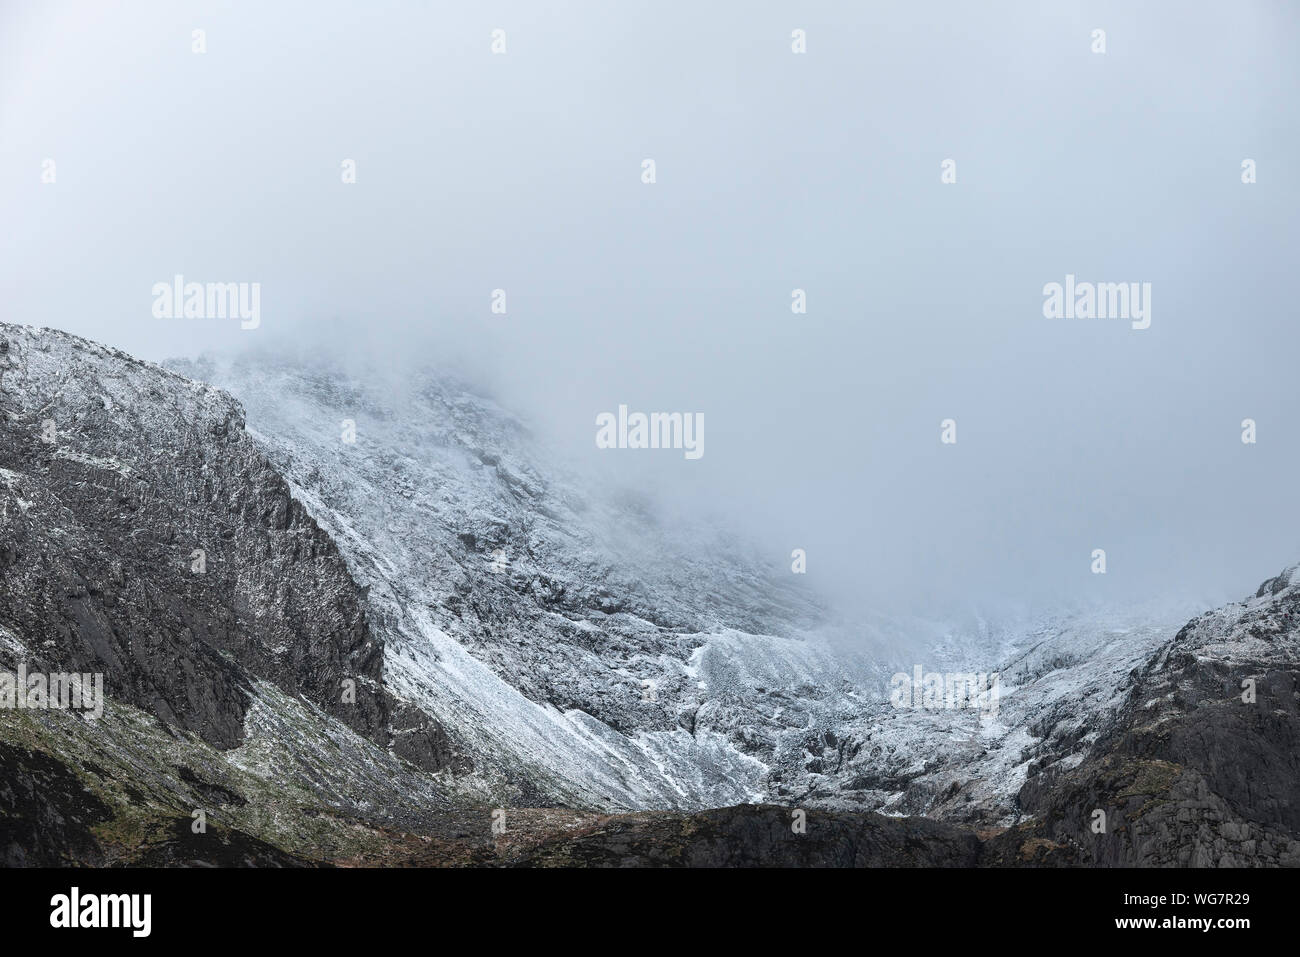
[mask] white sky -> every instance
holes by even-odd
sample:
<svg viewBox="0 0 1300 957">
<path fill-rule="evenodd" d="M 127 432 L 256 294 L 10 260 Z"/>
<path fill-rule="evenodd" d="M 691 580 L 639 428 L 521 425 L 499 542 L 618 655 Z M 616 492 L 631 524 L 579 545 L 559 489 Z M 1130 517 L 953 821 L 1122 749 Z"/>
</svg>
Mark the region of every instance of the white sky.
<svg viewBox="0 0 1300 957">
<path fill-rule="evenodd" d="M 1299 197 L 1297 7 L 1275 3 L 662 3 L 0 3 L 0 319 L 66 329 L 153 359 L 211 348 L 317 341 L 470 368 L 569 451 L 688 508 L 722 508 L 760 539 L 779 568 L 795 546 L 809 550 L 809 580 L 870 603 L 1052 596 L 1117 598 L 1176 592 L 1237 595 L 1300 556 L 1293 492 L 1300 462 L 1294 285 Z M 644 411 L 704 411 L 706 455 L 596 452 L 594 416 L 623 403 Z M 150 288 L 179 272 L 191 280 L 261 282 L 262 328 L 244 333 L 235 322 L 154 319 Z M 1043 318 L 1041 287 L 1070 273 L 1082 280 L 1151 282 L 1153 325 Z M 958 445 L 939 444 L 939 421 L 957 419 Z M 1089 574 L 1091 550 L 1108 550 L 1108 576 Z M 809 314 L 790 314 L 792 288 L 808 290 Z M 507 289 L 508 315 L 489 314 L 489 293 Z M 1258 420 L 1258 445 L 1240 443 L 1244 417 Z M 958 184 L 939 183 L 943 159 L 957 160 Z M 790 53 L 792 29 L 807 30 L 808 54 Z M 1240 183 L 1242 159 L 1257 160 L 1258 183 Z M 358 183 L 339 182 L 344 158 L 357 160 Z M 507 54 L 491 55 L 492 29 L 506 30 Z M 657 184 L 639 182 L 645 157 L 657 161 Z M 1106 30 L 1107 53 L 1090 52 L 1092 29 Z M 41 184 L 42 160 L 56 160 L 57 183 Z M 194 28 L 206 30 L 207 53 L 190 52 Z"/>
</svg>

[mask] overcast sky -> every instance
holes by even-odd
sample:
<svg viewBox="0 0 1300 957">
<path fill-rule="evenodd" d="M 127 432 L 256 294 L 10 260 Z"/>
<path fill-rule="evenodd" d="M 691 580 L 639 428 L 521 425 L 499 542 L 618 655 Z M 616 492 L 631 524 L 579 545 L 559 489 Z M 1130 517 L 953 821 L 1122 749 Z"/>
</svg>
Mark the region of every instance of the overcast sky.
<svg viewBox="0 0 1300 957">
<path fill-rule="evenodd" d="M 777 569 L 806 548 L 809 581 L 872 605 L 979 599 L 1130 598 L 1167 594 L 1237 597 L 1300 555 L 1295 491 L 1300 462 L 1295 281 L 1300 183 L 1296 6 L 1278 3 L 631 3 L 168 3 L 0 3 L 0 318 L 73 331 L 149 359 L 296 340 L 424 358 L 479 376 L 568 455 L 689 509 L 720 510 L 756 537 Z M 706 454 L 595 449 L 595 415 L 624 403 L 634 410 L 704 412 Z M 179 273 L 191 281 L 261 283 L 261 323 L 154 318 L 152 286 Z M 1073 274 L 1081 281 L 1151 283 L 1150 328 L 1115 319 L 1045 319 L 1043 287 Z M 940 443 L 944 418 L 957 420 L 957 444 Z M 807 314 L 791 312 L 792 289 L 807 290 Z M 1095 548 L 1107 551 L 1107 575 L 1090 573 Z M 1258 442 L 1242 444 L 1242 419 L 1256 419 Z M 507 314 L 489 312 L 496 288 L 507 290 Z M 1242 160 L 1255 160 L 1257 183 L 1242 183 Z M 791 51 L 793 30 L 806 30 L 806 54 Z M 492 53 L 492 30 L 505 30 L 506 53 Z M 656 183 L 642 183 L 642 160 L 655 160 Z M 941 182 L 943 160 L 955 160 L 956 183 Z M 356 161 L 356 183 L 341 182 L 345 159 Z"/>
</svg>

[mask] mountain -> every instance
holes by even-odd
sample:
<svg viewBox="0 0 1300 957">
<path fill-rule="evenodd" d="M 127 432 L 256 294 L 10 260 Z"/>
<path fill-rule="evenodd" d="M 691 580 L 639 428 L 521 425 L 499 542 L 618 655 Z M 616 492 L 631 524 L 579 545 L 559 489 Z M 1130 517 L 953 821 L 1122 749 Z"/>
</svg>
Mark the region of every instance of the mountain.
<svg viewBox="0 0 1300 957">
<path fill-rule="evenodd" d="M 663 526 L 644 499 L 586 488 L 554 463 L 521 421 L 451 379 L 425 371 L 409 372 L 397 389 L 383 369 L 349 371 L 335 364 L 252 354 L 234 363 L 172 363 L 172 369 L 218 383 L 246 403 L 252 435 L 313 516 L 331 533 L 366 596 L 367 617 L 384 644 L 385 686 L 395 696 L 394 752 L 429 771 L 446 772 L 449 786 L 467 798 L 517 805 L 561 804 L 608 809 L 712 807 L 758 799 L 765 794 L 766 755 L 779 746 L 779 733 L 804 726 L 826 683 L 838 684 L 834 664 L 804 639 L 823 614 L 812 597 L 764 572 L 732 542 L 705 530 L 680 531 Z M 752 673 L 768 674 L 791 695 L 784 721 L 759 713 L 736 686 Z M 447 732 L 444 754 L 432 754 L 408 733 L 432 721 Z"/>
<path fill-rule="evenodd" d="M 1300 866 L 1300 699 L 1300 589 L 1294 566 L 1263 583 L 1253 597 L 1194 618 L 1125 680 L 1120 711 L 1079 766 L 1041 775 L 1022 788 L 1020 803 L 1042 839 L 1074 845 L 1078 863 L 1135 866 Z M 1080 816 L 1091 818 L 1097 808 L 1106 813 L 1106 832 L 1079 837 Z"/>
<path fill-rule="evenodd" d="M 228 395 L 73 336 L 6 325 L 0 328 L 0 667 L 7 671 L 101 673 L 107 701 L 99 719 L 68 710 L 0 708 L 3 731 L 0 858 L 11 864 L 67 859 L 111 862 L 106 834 L 126 845 L 167 846 L 178 820 L 188 829 L 195 810 L 209 809 L 218 832 L 230 829 L 273 835 L 283 827 L 300 834 L 329 829 L 298 818 L 301 804 L 331 808 L 342 840 L 351 829 L 344 817 L 367 809 L 368 818 L 413 824 L 445 800 L 433 780 L 406 767 L 387 748 L 394 703 L 383 687 L 384 647 L 364 617 L 364 592 L 350 576 L 339 551 L 245 432 L 242 409 Z M 343 703 L 343 681 L 356 681 L 355 703 Z"/>
<path fill-rule="evenodd" d="M 1086 608 L 988 619 L 843 621 L 795 577 L 726 530 L 674 521 L 644 497 L 587 481 L 559 461 L 522 420 L 456 378 L 416 365 L 401 372 L 315 355 L 254 352 L 153 365 L 61 332 L 0 324 L 0 672 L 103 674 L 106 699 L 99 718 L 72 710 L 0 707 L 0 862 L 8 864 L 659 864 L 1190 865 L 1300 863 L 1296 744 L 1296 587 L 1288 570 L 1246 601 L 1193 619 L 1176 610 Z M 996 709 L 898 708 L 890 700 L 891 676 L 922 664 L 927 672 L 998 674 Z M 1243 680 L 1254 680 L 1255 702 L 1242 702 Z"/>
</svg>

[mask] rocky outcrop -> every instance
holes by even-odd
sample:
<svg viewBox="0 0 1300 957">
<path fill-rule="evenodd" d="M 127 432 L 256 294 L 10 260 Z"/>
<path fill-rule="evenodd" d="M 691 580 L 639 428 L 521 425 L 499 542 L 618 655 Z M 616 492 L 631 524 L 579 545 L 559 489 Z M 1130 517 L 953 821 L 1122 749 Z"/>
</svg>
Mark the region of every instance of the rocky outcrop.
<svg viewBox="0 0 1300 957">
<path fill-rule="evenodd" d="M 1045 838 L 1075 847 L 1081 863 L 1115 866 L 1187 866 L 1300 865 L 1300 593 L 1288 571 L 1264 583 L 1253 598 L 1195 618 L 1130 677 L 1124 707 L 1081 765 L 1069 771 L 1032 775 L 1019 794 L 1023 810 L 1034 817 Z"/>
<path fill-rule="evenodd" d="M 47 754 L 12 746 L 0 740 L 0 867 L 55 866 L 68 863 L 101 864 L 104 856 L 90 828 L 112 816 L 108 805 L 86 789 L 77 776 L 60 760 Z"/>
<path fill-rule="evenodd" d="M 335 547 L 245 432 L 242 408 L 226 394 L 61 332 L 0 325 L 0 624 L 34 653 L 29 669 L 103 674 L 107 692 L 223 749 L 240 744 L 251 678 L 265 678 L 381 744 L 386 741 L 389 705 L 382 691 L 383 648 L 363 617 L 363 598 Z M 355 700 L 344 700 L 345 680 L 356 686 Z"/>
</svg>

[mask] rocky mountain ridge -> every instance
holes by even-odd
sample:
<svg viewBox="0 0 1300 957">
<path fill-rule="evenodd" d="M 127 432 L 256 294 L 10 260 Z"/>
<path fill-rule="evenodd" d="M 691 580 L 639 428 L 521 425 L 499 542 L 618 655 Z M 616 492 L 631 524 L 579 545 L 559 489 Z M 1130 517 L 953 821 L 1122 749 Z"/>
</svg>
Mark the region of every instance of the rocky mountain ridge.
<svg viewBox="0 0 1300 957">
<path fill-rule="evenodd" d="M 1180 865 L 1297 863 L 1296 589 L 1289 569 L 1245 602 L 1197 617 L 1180 631 L 1169 615 L 1093 613 L 962 624 L 874 622 L 877 640 L 851 655 L 824 638 L 834 624 L 813 594 L 768 572 L 724 532 L 673 527 L 635 496 L 594 492 L 555 464 L 519 419 L 451 379 L 422 371 L 397 389 L 380 377 L 274 355 L 173 362 L 169 371 L 64 333 L 0 324 L 0 670 L 103 672 L 109 700 L 99 720 L 60 710 L 0 710 L 0 859 L 7 863 L 707 863 Z M 911 655 L 942 671 L 999 671 L 1003 690 L 997 711 L 895 709 L 888 700 L 888 679 Z M 887 641 L 892 631 L 928 634 L 920 649 Z M 792 811 L 806 813 L 809 830 L 790 829 Z M 192 830 L 199 810 L 212 829 Z"/>
</svg>

